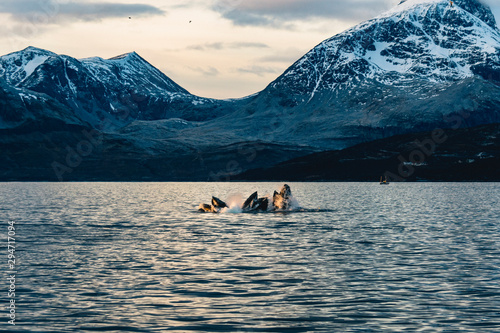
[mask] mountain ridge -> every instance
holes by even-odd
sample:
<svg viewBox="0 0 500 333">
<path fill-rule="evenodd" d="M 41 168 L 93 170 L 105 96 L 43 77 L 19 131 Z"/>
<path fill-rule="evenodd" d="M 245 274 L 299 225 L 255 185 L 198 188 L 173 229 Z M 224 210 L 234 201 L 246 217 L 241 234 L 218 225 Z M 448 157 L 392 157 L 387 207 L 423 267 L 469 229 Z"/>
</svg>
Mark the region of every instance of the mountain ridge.
<svg viewBox="0 0 500 333">
<path fill-rule="evenodd" d="M 135 52 L 131 52 L 109 59 L 94 57 L 79 60 L 65 55 L 59 55 L 49 51 L 33 47 L 29 48 L 0 57 L 0 78 L 13 87 L 24 90 L 24 94 L 29 95 L 33 93 L 44 94 L 65 105 L 83 121 L 96 128 L 104 121 L 112 123 L 117 127 L 122 127 L 135 120 L 152 120 L 176 117 L 183 117 L 189 120 L 206 120 L 217 116 L 217 112 L 223 113 L 226 102 L 194 96 L 177 84 Z"/>
<path fill-rule="evenodd" d="M 26 138 L 37 140 L 37 133 L 56 138 L 63 149 L 67 141 L 78 145 L 78 140 L 87 140 L 76 128 L 87 128 L 103 133 L 104 141 L 85 165 L 96 175 L 100 168 L 113 168 L 113 163 L 102 164 L 97 158 L 126 158 L 134 165 L 133 172 L 140 172 L 140 165 L 147 165 L 159 175 L 176 179 L 206 179 L 202 173 L 230 175 L 249 169 L 260 155 L 259 167 L 265 167 L 315 151 L 347 148 L 362 143 L 389 137 L 453 126 L 448 120 L 468 113 L 467 124 L 472 127 L 500 122 L 500 34 L 490 10 L 475 0 L 456 0 L 453 5 L 443 0 L 408 0 L 393 10 L 358 25 L 320 43 L 292 65 L 280 76 L 259 93 L 241 99 L 219 100 L 198 97 L 190 94 L 133 51 L 106 60 L 98 57 L 79 60 L 31 47 L 19 52 L 0 57 L 0 100 L 0 135 L 0 143 L 5 151 L 14 150 L 23 145 L 29 145 L 20 155 L 12 151 L 8 156 L 20 166 L 19 156 L 29 159 L 36 150 Z M 24 138 L 16 134 L 17 145 L 7 136 L 15 132 L 16 128 L 35 131 Z M 210 160 L 210 169 L 199 165 L 199 152 L 203 152 L 206 161 Z M 55 124 L 72 124 L 61 133 L 54 134 Z M 194 163 L 198 166 L 182 167 L 183 163 Z M 115 164 L 126 169 L 127 162 Z M 132 169 L 119 175 L 130 175 Z M 53 158 L 62 159 L 59 152 Z M 150 166 L 147 160 L 156 161 Z"/>
</svg>

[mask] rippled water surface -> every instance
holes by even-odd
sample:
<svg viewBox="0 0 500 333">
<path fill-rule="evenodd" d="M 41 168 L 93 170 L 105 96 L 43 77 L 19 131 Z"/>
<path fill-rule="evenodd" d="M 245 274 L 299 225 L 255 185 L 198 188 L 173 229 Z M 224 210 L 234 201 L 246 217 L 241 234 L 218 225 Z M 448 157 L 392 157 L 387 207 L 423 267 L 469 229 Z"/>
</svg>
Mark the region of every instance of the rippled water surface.
<svg viewBox="0 0 500 333">
<path fill-rule="evenodd" d="M 500 183 L 425 183 L 380 185 L 365 183 L 291 183 L 291 188 L 304 211 L 285 213 L 201 214 L 196 211 L 198 204 L 210 201 L 212 194 L 224 199 L 234 195 L 247 196 L 257 189 L 262 196 L 282 187 L 277 183 L 5 183 L 0 186 L 2 242 L 6 245 L 7 221 L 16 222 L 16 327 L 7 324 L 7 281 L 0 293 L 4 318 L 0 330 L 17 332 L 368 332 L 500 332 Z M 3 271 L 7 271 L 7 248 L 3 257 Z"/>
</svg>

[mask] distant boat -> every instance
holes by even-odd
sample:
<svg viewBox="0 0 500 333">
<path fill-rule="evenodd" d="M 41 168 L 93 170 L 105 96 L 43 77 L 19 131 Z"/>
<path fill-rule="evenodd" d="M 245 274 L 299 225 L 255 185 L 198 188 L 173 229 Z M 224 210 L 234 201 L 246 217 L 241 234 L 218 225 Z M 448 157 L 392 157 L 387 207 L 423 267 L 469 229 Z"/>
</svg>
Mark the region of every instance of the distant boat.
<svg viewBox="0 0 500 333">
<path fill-rule="evenodd" d="M 390 183 L 387 179 L 387 178 L 386 176 L 384 180 L 382 176 L 380 179 L 380 185 L 389 185 Z"/>
</svg>

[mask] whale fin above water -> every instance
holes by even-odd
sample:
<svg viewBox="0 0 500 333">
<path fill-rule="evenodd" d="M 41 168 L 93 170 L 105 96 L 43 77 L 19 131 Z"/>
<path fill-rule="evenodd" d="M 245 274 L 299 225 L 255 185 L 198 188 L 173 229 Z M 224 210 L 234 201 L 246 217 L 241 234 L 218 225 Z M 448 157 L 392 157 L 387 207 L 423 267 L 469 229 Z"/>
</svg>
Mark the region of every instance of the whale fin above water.
<svg viewBox="0 0 500 333">
<path fill-rule="evenodd" d="M 218 198 L 216 197 L 212 197 L 212 206 L 218 208 L 224 208 L 228 207 L 227 204 Z"/>
<path fill-rule="evenodd" d="M 242 207 L 242 210 L 248 210 L 252 208 L 254 204 L 254 203 L 257 199 L 258 195 L 258 192 L 255 192 L 251 195 L 250 195 L 244 203 Z"/>
</svg>

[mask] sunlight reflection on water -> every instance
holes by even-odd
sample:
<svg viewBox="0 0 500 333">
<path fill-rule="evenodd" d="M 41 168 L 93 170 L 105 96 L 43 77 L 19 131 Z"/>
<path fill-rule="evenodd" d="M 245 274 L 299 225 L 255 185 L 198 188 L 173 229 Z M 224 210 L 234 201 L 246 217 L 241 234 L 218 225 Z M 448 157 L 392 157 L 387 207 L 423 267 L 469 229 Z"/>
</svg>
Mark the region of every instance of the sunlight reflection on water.
<svg viewBox="0 0 500 333">
<path fill-rule="evenodd" d="M 16 220 L 18 238 L 18 328 L 24 332 L 90 332 L 94 331 L 115 332 L 292 332 L 425 331 L 498 332 L 500 328 L 500 229 L 500 184 L 396 184 L 388 186 L 365 183 L 291 183 L 293 193 L 304 210 L 285 214 L 197 214 L 198 203 L 208 202 L 213 194 L 224 200 L 236 195 L 246 197 L 257 189 L 260 195 L 269 194 L 283 184 L 274 183 L 4 183 L 0 189 L 3 200 L 2 220 Z"/>
</svg>

